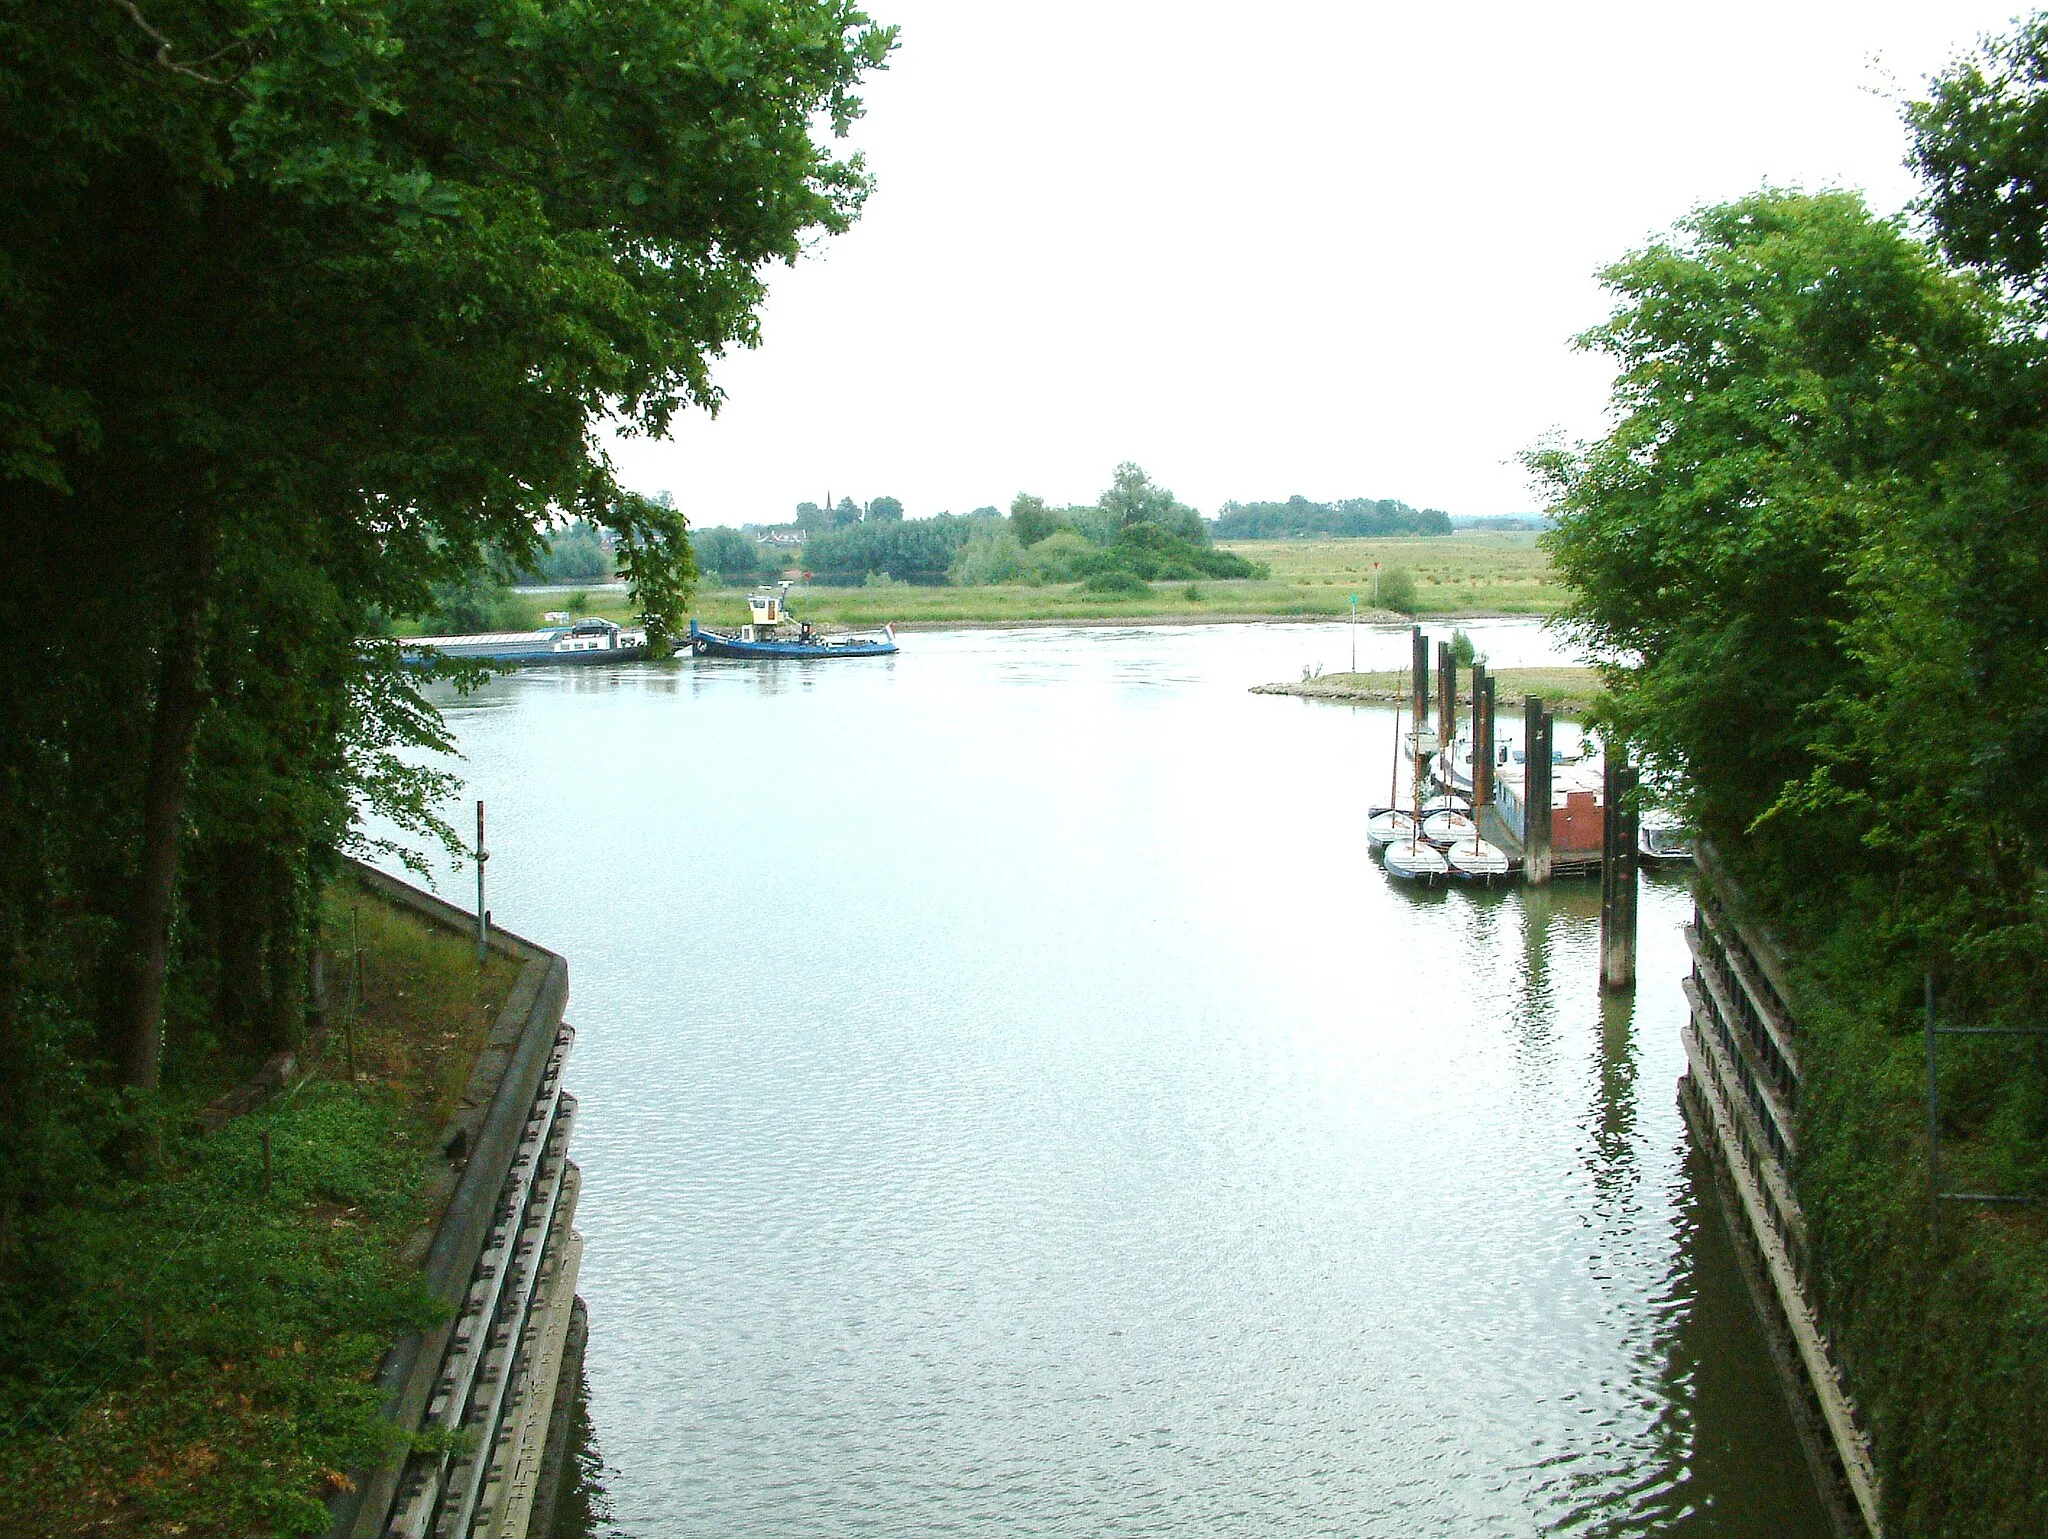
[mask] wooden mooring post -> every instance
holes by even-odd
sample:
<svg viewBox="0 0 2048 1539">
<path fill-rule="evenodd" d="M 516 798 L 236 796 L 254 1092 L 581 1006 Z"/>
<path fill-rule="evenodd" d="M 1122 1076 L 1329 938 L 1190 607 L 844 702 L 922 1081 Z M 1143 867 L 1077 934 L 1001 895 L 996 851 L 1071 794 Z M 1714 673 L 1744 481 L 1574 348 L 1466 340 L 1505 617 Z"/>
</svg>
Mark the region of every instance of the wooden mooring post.
<svg viewBox="0 0 2048 1539">
<path fill-rule="evenodd" d="M 1412 704 L 1411 723 L 1416 729 L 1422 726 L 1428 714 L 1430 665 L 1427 639 L 1419 625 L 1411 628 L 1411 700 Z"/>
<path fill-rule="evenodd" d="M 1437 646 L 1438 735 L 1440 741 L 1447 751 L 1455 744 L 1457 709 L 1457 666 L 1448 641 L 1438 641 Z"/>
<path fill-rule="evenodd" d="M 1638 815 L 1633 803 L 1639 775 L 1627 762 L 1624 750 L 1616 743 L 1604 755 L 1602 824 L 1601 987 L 1606 992 L 1629 990 L 1635 986 L 1638 901 Z"/>
<path fill-rule="evenodd" d="M 1533 886 L 1548 886 L 1552 872 L 1552 715 L 1544 709 L 1541 697 L 1533 695 L 1525 697 L 1525 753 L 1523 863 L 1524 882 Z"/>
<path fill-rule="evenodd" d="M 1494 682 L 1483 663 L 1475 661 L 1472 670 L 1472 697 L 1471 712 L 1473 743 L 1472 793 L 1475 819 L 1479 810 L 1493 801 L 1494 741 Z"/>
</svg>

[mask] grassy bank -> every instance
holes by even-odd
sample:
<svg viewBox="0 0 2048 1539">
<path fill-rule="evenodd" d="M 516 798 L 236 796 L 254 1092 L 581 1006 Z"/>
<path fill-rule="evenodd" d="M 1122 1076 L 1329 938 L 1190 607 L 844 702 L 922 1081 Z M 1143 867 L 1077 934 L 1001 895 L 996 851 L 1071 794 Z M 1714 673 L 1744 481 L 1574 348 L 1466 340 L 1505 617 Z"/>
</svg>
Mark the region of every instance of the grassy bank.
<svg viewBox="0 0 2048 1539">
<path fill-rule="evenodd" d="M 1494 670 L 1496 707 L 1504 712 L 1511 706 L 1518 713 L 1525 695 L 1541 695 L 1548 708 L 1559 715 L 1578 716 L 1587 713 L 1597 701 L 1604 686 L 1597 670 L 1585 667 Z M 1390 703 L 1407 697 L 1411 680 L 1407 670 L 1377 672 L 1324 674 L 1312 679 L 1255 686 L 1252 692 L 1354 702 Z"/>
<path fill-rule="evenodd" d="M 211 1131 L 197 1113 L 251 1067 L 226 1058 L 185 1065 L 165 1098 L 167 1134 L 156 1178 L 112 1181 L 40 1216 L 32 1239 L 47 1288 L 7 1299 L 5 1372 L 0 1387 L 0 1532 L 51 1535 L 318 1533 L 327 1526 L 323 1501 L 389 1438 L 370 1377 L 393 1336 L 429 1313 L 408 1247 L 428 1215 L 423 1194 L 433 1145 L 517 966 L 495 955 L 480 979 L 470 944 L 345 884 L 329 892 L 325 944 L 345 954 L 353 932 L 362 939 L 364 993 L 351 1032 L 340 1030 L 345 989 L 333 999 L 336 1026 L 307 1076 L 283 1095 Z"/>
<path fill-rule="evenodd" d="M 1415 614 L 1436 617 L 1553 613 L 1564 596 L 1532 534 L 1478 534 L 1423 538 L 1241 542 L 1223 546 L 1271 569 L 1270 578 L 1156 582 L 1142 596 L 1092 594 L 1079 584 L 960 587 L 890 583 L 863 587 L 802 587 L 792 596 L 799 614 L 822 625 L 850 627 L 1045 623 L 1188 622 L 1266 618 L 1341 618 L 1351 614 L 1350 596 L 1359 595 L 1362 615 L 1387 620 L 1406 618 L 1391 611 L 1372 614 L 1372 563 L 1404 567 L 1415 581 Z M 582 594 L 517 595 L 507 619 L 528 626 L 539 624 L 544 611 L 558 610 L 630 623 L 633 617 L 626 595 L 594 588 Z M 706 624 L 735 625 L 746 621 L 745 588 L 704 587 L 695 611 Z M 400 634 L 419 634 L 431 627 L 417 621 L 400 624 Z"/>
</svg>

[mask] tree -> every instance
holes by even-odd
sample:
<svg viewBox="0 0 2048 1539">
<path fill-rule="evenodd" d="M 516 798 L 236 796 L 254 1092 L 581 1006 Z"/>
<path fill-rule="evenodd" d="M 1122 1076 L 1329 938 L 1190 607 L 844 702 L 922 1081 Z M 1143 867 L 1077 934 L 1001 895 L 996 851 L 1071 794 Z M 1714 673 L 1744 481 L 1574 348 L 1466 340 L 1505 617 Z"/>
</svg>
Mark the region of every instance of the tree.
<svg viewBox="0 0 2048 1539">
<path fill-rule="evenodd" d="M 831 517 L 831 526 L 835 528 L 843 528 L 860 522 L 862 518 L 860 507 L 849 497 L 843 497 L 833 510 Z"/>
<path fill-rule="evenodd" d="M 1169 490 L 1155 485 L 1141 468 L 1132 462 L 1122 462 L 1115 468 L 1111 485 L 1098 500 L 1098 508 L 1112 529 L 1122 529 L 1135 524 L 1150 523 L 1175 532 L 1188 539 L 1204 542 L 1208 539 L 1207 528 L 1196 511 L 1178 502 Z"/>
<path fill-rule="evenodd" d="M 762 570 L 761 549 L 754 539 L 737 530 L 722 525 L 695 530 L 691 537 L 700 570 L 712 572 L 729 585 L 740 586 L 756 581 Z"/>
<path fill-rule="evenodd" d="M 1010 510 L 1011 529 L 1021 546 L 1029 548 L 1047 537 L 1062 525 L 1062 521 L 1049 508 L 1044 499 L 1021 491 L 1013 500 Z"/>
<path fill-rule="evenodd" d="M 1621 301 L 1611 319 L 1579 340 L 1616 362 L 1615 430 L 1594 444 L 1539 450 L 1529 461 L 1547 483 L 1558 526 L 1544 539 L 1575 593 L 1569 622 L 1609 668 L 1614 727 L 1637 753 L 1694 788 L 1701 825 L 1724 838 L 1748 828 L 1816 770 L 1811 711 L 1834 691 L 1854 687 L 1858 663 L 1844 648 L 1844 627 L 1855 615 L 1850 572 L 1875 493 L 1931 473 L 1955 384 L 1950 365 L 1985 340 L 1988 318 L 1976 286 L 1945 275 L 1931 253 L 1847 193 L 1764 193 L 1692 214 L 1667 238 L 1610 266 L 1602 276 Z M 1864 853 L 1857 828 L 1808 821 L 1798 842 L 1776 846 L 1787 860 L 1858 862 Z"/>
<path fill-rule="evenodd" d="M 874 499 L 868 504 L 867 519 L 900 521 L 904 516 L 903 504 L 899 500 L 891 496 L 882 496 Z"/>
<path fill-rule="evenodd" d="M 336 704 L 322 729 L 377 737 L 339 703 L 413 723 L 416 696 L 356 687 L 368 665 L 331 636 L 367 630 L 375 613 L 417 612 L 495 551 L 526 567 L 558 515 L 604 525 L 653 631 L 677 628 L 694 571 L 681 515 L 618 488 L 595 429 L 608 412 L 637 432 L 660 432 L 685 405 L 718 406 L 710 359 L 755 340 L 762 267 L 851 222 L 868 186 L 863 166 L 812 137 L 850 125 L 860 76 L 884 60 L 893 35 L 839 0 L 540 9 L 501 0 L 453 9 L 380 0 L 168 0 L 145 11 L 88 0 L 53 0 L 0 17 L 0 306 L 0 469 L 10 484 L 0 552 L 22 584 L 1 624 L 0 715 L 45 729 L 38 743 L 1 746 L 0 824 L 22 830 L 35 854 L 0 907 L 0 953 L 49 955 L 58 969 L 126 979 L 106 996 L 75 988 L 135 1087 L 154 1085 L 197 746 L 218 716 L 260 709 L 234 672 L 252 652 L 226 643 L 263 622 L 251 595 L 288 592 L 325 606 L 327 624 L 305 658 Z M 338 786 L 347 760 L 333 742 L 300 773 Z M 37 710 L 28 694 L 74 685 L 76 704 Z M 59 891 L 72 906 L 62 935 L 37 915 Z M 44 751 L 65 754 L 66 775 L 24 780 Z M 301 823 L 294 836 L 331 842 L 342 829 Z"/>
</svg>

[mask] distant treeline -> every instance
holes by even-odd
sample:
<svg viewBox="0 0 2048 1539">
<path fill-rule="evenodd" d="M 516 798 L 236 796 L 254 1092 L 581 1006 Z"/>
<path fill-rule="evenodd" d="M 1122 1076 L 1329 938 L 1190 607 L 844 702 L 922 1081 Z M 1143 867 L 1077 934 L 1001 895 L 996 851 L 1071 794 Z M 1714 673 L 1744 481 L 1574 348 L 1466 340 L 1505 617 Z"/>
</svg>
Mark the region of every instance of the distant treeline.
<svg viewBox="0 0 2048 1539">
<path fill-rule="evenodd" d="M 1283 502 L 1224 503 L 1212 528 L 1218 539 L 1249 540 L 1315 537 L 1326 538 L 1375 537 L 1394 535 L 1448 535 L 1454 531 L 1450 515 L 1438 509 L 1417 509 L 1399 500 L 1352 498 L 1332 503 L 1315 502 L 1297 494 Z"/>
<path fill-rule="evenodd" d="M 1147 581 L 1264 576 L 1266 569 L 1213 546 L 1208 526 L 1199 514 L 1150 481 L 1139 466 L 1119 464 L 1109 487 L 1094 504 L 1056 508 L 1032 494 L 1019 494 L 1006 517 L 993 507 L 905 520 L 895 499 L 877 499 L 864 514 L 849 501 L 843 506 L 855 516 L 809 534 L 803 545 L 765 543 L 753 532 L 713 526 L 692 532 L 697 565 L 735 586 L 768 578 L 791 564 L 825 585 L 894 582 L 964 586 L 1084 582 L 1101 592 L 1140 592 Z"/>
</svg>

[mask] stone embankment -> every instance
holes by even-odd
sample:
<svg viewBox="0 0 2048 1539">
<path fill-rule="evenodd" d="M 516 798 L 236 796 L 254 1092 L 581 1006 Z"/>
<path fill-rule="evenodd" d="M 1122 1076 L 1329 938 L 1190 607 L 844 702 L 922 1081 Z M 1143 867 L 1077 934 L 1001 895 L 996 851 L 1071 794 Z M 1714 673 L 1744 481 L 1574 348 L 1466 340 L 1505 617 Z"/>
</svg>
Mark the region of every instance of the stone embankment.
<svg viewBox="0 0 2048 1539">
<path fill-rule="evenodd" d="M 577 1107 L 561 1080 L 575 1032 L 563 1022 L 569 975 L 564 958 L 511 933 L 493 929 L 488 944 L 520 965 L 519 979 L 500 1010 L 439 1143 L 441 1159 L 430 1195 L 436 1219 L 416 1237 L 416 1251 L 429 1292 L 447 1308 L 443 1323 L 395 1342 L 378 1371 L 387 1413 L 420 1452 L 400 1451 L 379 1468 L 354 1471 L 350 1488 L 332 1501 L 330 1539 L 512 1539 L 545 1532 L 565 1462 L 561 1453 L 584 1335 L 582 1307 L 575 1294 L 582 1248 L 573 1224 L 581 1175 L 568 1155 Z M 474 935 L 474 916 L 380 872 L 359 866 L 358 878 L 380 897 L 433 923 Z"/>
</svg>

